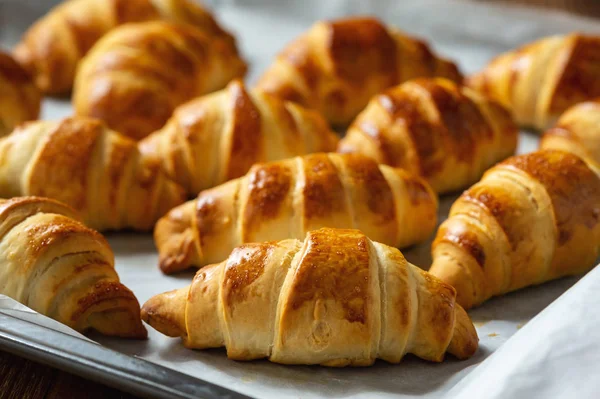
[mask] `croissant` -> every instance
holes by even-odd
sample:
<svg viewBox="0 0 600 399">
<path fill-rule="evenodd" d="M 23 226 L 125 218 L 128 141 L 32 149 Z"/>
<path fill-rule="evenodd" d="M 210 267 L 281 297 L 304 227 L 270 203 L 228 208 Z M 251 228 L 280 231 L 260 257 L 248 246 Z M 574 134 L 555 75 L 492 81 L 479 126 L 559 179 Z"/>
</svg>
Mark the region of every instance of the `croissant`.
<svg viewBox="0 0 600 399">
<path fill-rule="evenodd" d="M 14 51 L 15 57 L 34 75 L 37 86 L 44 92 L 50 94 L 63 94 L 71 90 L 75 75 L 77 64 L 95 43 L 105 34 L 121 24 L 157 20 L 164 20 L 193 25 L 204 32 L 234 45 L 234 38 L 221 29 L 209 12 L 191 0 L 69 0 L 56 7 L 38 21 L 27 31 Z"/>
<path fill-rule="evenodd" d="M 334 125 L 346 125 L 365 107 L 372 96 L 384 89 L 416 77 L 442 76 L 455 81 L 462 81 L 462 76 L 454 63 L 436 56 L 425 42 L 407 35 L 394 28 L 384 26 L 379 20 L 363 17 L 318 22 L 306 33 L 287 46 L 277 57 L 258 82 L 259 89 L 283 98 L 320 111 Z"/>
<path fill-rule="evenodd" d="M 241 81 L 235 80 L 223 90 L 194 100 L 179 107 L 164 128 L 154 133 L 139 143 L 143 154 L 160 162 L 170 178 L 184 187 L 189 195 L 196 195 L 202 190 L 244 175 L 254 163 L 284 159 L 308 153 L 334 151 L 338 141 L 337 137 L 329 128 L 325 120 L 317 113 L 290 102 L 285 102 L 259 92 L 247 90 Z"/>
<path fill-rule="evenodd" d="M 320 153 L 276 162 L 257 164 L 245 176 L 209 190 L 201 192 L 197 198 L 173 209 L 157 223 L 154 236 L 159 253 L 160 268 L 167 274 L 193 266 L 199 267 L 224 260 L 234 247 L 244 243 L 305 237 L 306 232 L 323 227 L 358 228 L 374 240 L 398 247 L 405 247 L 427 239 L 434 230 L 437 220 L 437 196 L 424 180 L 401 169 L 396 169 L 383 165 L 379 166 L 372 160 L 361 155 L 324 154 Z"/>
<path fill-rule="evenodd" d="M 96 43 L 80 64 L 74 85 L 73 102 L 77 115 L 102 119 L 112 128 L 129 137 L 138 140 L 163 126 L 177 106 L 197 96 L 223 88 L 231 79 L 245 75 L 246 66 L 232 43 L 208 35 L 189 25 L 180 25 L 159 21 L 123 25 L 111 31 Z"/>
<path fill-rule="evenodd" d="M 86 227 L 77 220 L 76 212 L 68 206 L 50 199 L 37 197 L 19 197 L 8 200 L 0 199 L 0 293 L 9 296 L 36 311 L 54 319 L 80 332 L 92 329 L 106 335 L 135 338 L 145 338 L 147 333 L 141 322 L 139 304 L 133 293 L 120 282 L 114 267 L 114 256 L 108 244 L 102 235 Z"/>
<path fill-rule="evenodd" d="M 542 137 L 540 144 L 540 149 L 554 149 L 572 152 L 585 160 L 600 170 L 600 99 L 581 103 L 569 108 L 563 113 L 554 127 L 546 131 Z"/>
<path fill-rule="evenodd" d="M 0 50 L 0 136 L 8 135 L 19 123 L 38 118 L 40 109 L 41 96 L 37 89 L 33 83 L 30 75 L 10 56 Z"/>
<path fill-rule="evenodd" d="M 154 164 L 142 158 L 134 142 L 108 129 L 99 121 L 78 117 L 58 121 L 42 121 L 29 123 L 19 127 L 10 135 L 0 139 L 0 197 L 12 197 L 33 195 L 57 199 L 75 208 L 82 216 L 87 225 L 98 230 L 111 230 L 128 228 L 138 230 L 150 230 L 158 218 L 185 199 L 182 189 L 165 177 L 158 164 Z"/>
<path fill-rule="evenodd" d="M 480 304 L 491 297 L 564 276 L 583 273 L 594 266 L 600 250 L 600 178 L 577 156 L 563 151 L 545 150 L 511 158 L 490 169 L 479 182 L 466 191 L 452 206 L 449 217 L 440 227 L 432 247 L 433 264 L 429 272 L 457 289 L 457 302 L 466 309 Z"/>
<path fill-rule="evenodd" d="M 345 138 L 339 144 L 338 151 L 343 153 L 354 152 L 369 156 L 378 162 L 405 169 L 425 177 L 437 192 L 444 193 L 464 188 L 477 181 L 487 169 L 497 162 L 513 154 L 517 144 L 518 131 L 509 114 L 502 106 L 468 89 L 460 87 L 446 79 L 415 79 L 381 93 L 373 98 L 365 110 L 361 112 L 350 127 Z"/>
<path fill-rule="evenodd" d="M 462 360 L 472 356 L 478 347 L 477 333 L 465 311 L 455 303 L 455 292 L 453 288 L 407 262 L 399 250 L 370 240 L 358 230 L 340 230 L 325 228 L 307 233 L 304 242 L 294 239 L 264 243 L 247 244 L 234 249 L 228 259 L 199 271 L 190 286 L 153 297 L 142 308 L 142 319 L 166 336 L 182 337 L 186 347 L 199 349 L 226 346 L 229 359 L 242 360 L 267 358 L 273 362 L 287 364 L 320 364 L 326 366 L 369 366 L 378 358 L 397 364 L 407 352 L 427 360 L 441 362 L 446 351 Z"/>
<path fill-rule="evenodd" d="M 545 130 L 555 121 L 561 113 L 574 104 L 600 96 L 600 36 L 589 36 L 578 34 L 571 34 L 564 36 L 553 36 L 539 40 L 497 57 L 482 71 L 467 79 L 467 85 L 495 99 L 510 109 L 516 121 L 521 125 Z"/>
</svg>

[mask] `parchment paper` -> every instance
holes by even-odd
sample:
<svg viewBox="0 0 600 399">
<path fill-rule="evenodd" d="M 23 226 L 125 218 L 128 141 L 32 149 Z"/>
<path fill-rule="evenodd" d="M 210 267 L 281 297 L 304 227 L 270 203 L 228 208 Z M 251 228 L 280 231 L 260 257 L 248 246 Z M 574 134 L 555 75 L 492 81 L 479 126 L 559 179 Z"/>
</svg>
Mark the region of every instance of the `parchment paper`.
<svg viewBox="0 0 600 399">
<path fill-rule="evenodd" d="M 449 357 L 443 364 L 432 364 L 409 356 L 398 366 L 379 361 L 372 367 L 359 369 L 332 369 L 317 367 L 275 365 L 264 360 L 244 363 L 227 360 L 224 350 L 193 351 L 182 348 L 179 339 L 166 338 L 149 327 L 149 340 L 142 342 L 125 341 L 92 335 L 93 339 L 113 349 L 158 363 L 252 396 L 263 398 L 296 398 L 339 397 L 366 398 L 411 397 L 594 397 L 600 383 L 593 379 L 599 372 L 600 349 L 596 342 L 600 318 L 600 295 L 596 287 L 600 286 L 600 271 L 595 270 L 560 299 L 547 307 L 576 282 L 578 278 L 567 278 L 523 290 L 492 300 L 470 312 L 480 338 L 480 349 L 473 358 L 461 362 Z M 463 71 L 469 73 L 478 70 L 494 55 L 540 37 L 573 31 L 600 32 L 600 24 L 593 20 L 520 7 L 491 6 L 477 2 L 447 1 L 381 1 L 377 2 L 342 0 L 269 1 L 212 1 L 220 20 L 235 33 L 251 68 L 248 80 L 254 82 L 280 48 L 310 26 L 316 19 L 355 14 L 377 15 L 389 23 L 428 40 L 438 52 L 458 61 Z M 153 295 L 189 284 L 194 272 L 165 277 L 157 268 L 157 255 L 150 235 L 134 234 L 109 234 L 108 238 L 116 254 L 117 268 L 123 282 L 133 290 L 142 304 Z M 53 2 L 0 0 L 0 44 L 11 46 L 29 24 Z M 430 263 L 429 242 L 402 252 L 410 261 L 426 269 Z M 48 100 L 44 105 L 43 118 L 58 118 L 72 113 L 66 101 Z M 531 151 L 537 147 L 537 136 L 522 131 L 519 153 Z M 441 199 L 440 221 L 444 219 L 455 197 L 449 196 Z M 0 299 L 0 308 L 11 308 L 10 301 Z"/>
</svg>

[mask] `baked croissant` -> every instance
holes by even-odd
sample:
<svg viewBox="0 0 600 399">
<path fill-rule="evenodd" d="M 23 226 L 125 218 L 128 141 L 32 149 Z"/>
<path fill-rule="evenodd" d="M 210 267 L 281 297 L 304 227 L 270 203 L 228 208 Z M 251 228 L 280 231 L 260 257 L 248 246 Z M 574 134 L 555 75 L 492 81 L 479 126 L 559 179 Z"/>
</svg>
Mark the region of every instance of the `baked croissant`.
<svg viewBox="0 0 600 399">
<path fill-rule="evenodd" d="M 113 30 L 99 40 L 82 61 L 77 72 L 73 95 L 73 103 L 77 115 L 103 119 L 110 127 L 131 138 L 138 140 L 163 126 L 177 106 L 197 96 L 223 88 L 231 79 L 245 75 L 246 67 L 244 61 L 240 58 L 234 45 L 227 41 L 206 34 L 190 25 L 180 25 L 159 21 L 123 25 Z"/>
<path fill-rule="evenodd" d="M 199 349 L 226 346 L 228 358 L 239 360 L 266 358 L 274 362 L 286 364 L 320 364 L 326 366 L 369 366 L 378 358 L 397 364 L 407 352 L 427 360 L 441 362 L 446 351 L 462 360 L 472 356 L 478 348 L 477 333 L 465 311 L 455 303 L 455 292 L 453 288 L 407 262 L 399 250 L 370 240 L 358 230 L 340 230 L 325 228 L 307 233 L 304 242 L 292 239 L 275 242 L 247 244 L 234 249 L 228 259 L 199 271 L 190 286 L 153 297 L 142 307 L 142 319 L 167 336 L 182 337 L 186 347 Z"/>
<path fill-rule="evenodd" d="M 434 230 L 437 220 L 437 197 L 427 183 L 419 177 L 402 170 L 383 165 L 379 166 L 372 160 L 363 156 L 330 153 L 309 155 L 281 161 L 255 165 L 245 176 L 200 193 L 198 198 L 173 209 L 157 223 L 154 236 L 159 253 L 160 267 L 166 274 L 195 266 L 199 267 L 224 260 L 235 246 L 245 243 L 305 237 L 306 232 L 323 227 L 359 228 L 373 240 L 397 247 L 405 247 L 427 239 Z"/>
<path fill-rule="evenodd" d="M 34 75 L 37 86 L 44 92 L 50 94 L 63 94 L 69 91 L 72 86 L 78 62 L 101 37 L 114 28 L 124 23 L 163 20 L 190 24 L 210 35 L 233 44 L 234 38 L 220 28 L 210 13 L 192 0 L 69 0 L 56 7 L 32 26 L 25 34 L 15 49 L 14 53 L 18 60 Z"/>
<path fill-rule="evenodd" d="M 558 117 L 561 113 L 574 104 L 600 96 L 600 36 L 589 36 L 578 34 L 572 34 L 564 36 L 553 36 L 539 40 L 497 57 L 482 71 L 467 79 L 467 85 L 495 99 L 510 109 L 516 121 L 521 125 L 542 129 L 548 128 Z"/>
<path fill-rule="evenodd" d="M 466 309 L 480 304 L 491 297 L 531 285 L 538 284 L 564 276 L 583 273 L 593 267 L 599 254 L 600 242 L 600 178 L 577 156 L 563 151 L 545 150 L 511 158 L 490 169 L 479 182 L 466 191 L 452 206 L 449 217 L 440 227 L 432 247 L 433 264 L 429 272 L 457 289 L 457 301 Z"/>
<path fill-rule="evenodd" d="M 0 136 L 8 135 L 18 124 L 26 121 L 37 119 L 39 115 L 41 99 L 41 95 L 33 83 L 30 75 L 9 55 L 0 51 Z"/>
<path fill-rule="evenodd" d="M 425 177 L 437 192 L 442 193 L 459 190 L 476 182 L 487 169 L 497 162 L 515 153 L 518 131 L 509 114 L 502 106 L 468 89 L 460 87 L 445 78 L 432 79 L 415 79 L 393 88 L 373 98 L 365 110 L 361 112 L 350 127 L 345 138 L 339 144 L 338 151 L 343 153 L 354 152 L 369 156 L 380 163 L 403 168 Z"/>
<path fill-rule="evenodd" d="M 88 226 L 100 230 L 130 229 L 141 230 L 150 230 L 158 218 L 175 206 L 183 202 L 185 197 L 181 188 L 164 176 L 158 164 L 154 164 L 141 157 L 134 142 L 108 129 L 99 121 L 78 117 L 57 121 L 42 121 L 29 123 L 19 127 L 10 135 L 0 140 L 0 197 L 11 197 L 33 195 L 57 199 L 75 208 Z"/>
<path fill-rule="evenodd" d="M 571 152 L 577 155 L 593 165 L 600 170 L 600 99 L 577 104 L 563 113 L 554 127 L 546 131 L 542 137 L 540 145 L 540 149 L 557 149 Z"/>
<path fill-rule="evenodd" d="M 455 81 L 461 81 L 462 77 L 455 64 L 433 54 L 429 47 L 425 42 L 407 35 L 394 28 L 385 26 L 376 19 L 363 17 L 318 22 L 306 33 L 287 46 L 280 54 L 258 82 L 259 89 L 283 98 L 320 111 L 334 125 L 346 125 L 365 107 L 372 96 L 384 89 L 413 78 L 438 76 L 445 77 Z"/>
<path fill-rule="evenodd" d="M 147 334 L 140 318 L 140 306 L 134 294 L 120 282 L 114 267 L 114 254 L 102 235 L 86 227 L 77 220 L 75 211 L 62 203 L 47 198 L 33 197 L 19 197 L 8 200 L 0 200 L 0 293 L 9 296 L 36 311 L 54 319 L 80 332 L 92 329 L 106 335 L 135 338 L 145 338 Z"/>
<path fill-rule="evenodd" d="M 326 122 L 317 112 L 307 110 L 294 103 L 283 101 L 256 91 L 248 91 L 240 80 L 235 80 L 223 90 L 191 101 L 177 108 L 173 116 L 165 126 L 142 141 L 139 146 L 143 154 L 159 161 L 171 179 L 183 186 L 190 195 L 196 195 L 202 190 L 244 175 L 254 163 L 284 159 L 308 153 L 334 151 L 338 141 L 337 137 L 329 128 Z"/>
</svg>

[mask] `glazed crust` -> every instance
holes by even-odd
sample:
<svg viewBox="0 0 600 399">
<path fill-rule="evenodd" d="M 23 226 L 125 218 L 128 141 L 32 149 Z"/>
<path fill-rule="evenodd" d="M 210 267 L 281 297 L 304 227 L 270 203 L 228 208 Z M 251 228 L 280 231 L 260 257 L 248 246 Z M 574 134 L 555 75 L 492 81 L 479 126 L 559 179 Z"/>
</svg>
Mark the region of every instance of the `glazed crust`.
<svg viewBox="0 0 600 399">
<path fill-rule="evenodd" d="M 394 363 L 398 363 L 407 352 L 431 361 L 440 362 L 447 351 L 462 360 L 472 356 L 478 348 L 477 334 L 469 318 L 456 302 L 453 288 L 407 262 L 399 250 L 370 240 L 360 231 L 325 228 L 307 233 L 304 243 L 295 239 L 243 245 L 233 250 L 228 259 L 199 271 L 189 287 L 152 297 L 142 308 L 142 317 L 150 325 L 167 336 L 182 337 L 187 347 L 199 349 L 226 346 L 228 357 L 238 360 L 266 358 L 274 362 L 286 364 L 320 364 L 326 366 L 369 366 L 378 358 Z"/>
<path fill-rule="evenodd" d="M 338 141 L 337 136 L 329 128 L 326 122 L 317 112 L 305 109 L 299 105 L 272 97 L 260 92 L 247 90 L 241 80 L 234 80 L 223 90 L 191 101 L 177 108 L 173 116 L 163 128 L 140 142 L 140 148 L 143 154 L 160 162 L 171 179 L 182 185 L 191 197 L 203 190 L 244 175 L 254 163 L 279 160 L 309 153 L 334 151 Z"/>
<path fill-rule="evenodd" d="M 74 117 L 59 121 L 42 121 L 29 123 L 21 126 L 10 135 L 0 140 L 0 196 L 7 197 L 34 195 L 57 199 L 75 208 L 88 226 L 100 230 L 130 229 L 147 230 L 152 228 L 157 219 L 173 207 L 183 202 L 184 196 L 181 188 L 166 178 L 159 165 L 142 158 L 134 142 L 110 130 L 99 121 L 80 117 Z"/>
<path fill-rule="evenodd" d="M 434 55 L 428 45 L 424 42 L 386 26 L 376 19 L 363 17 L 318 22 L 306 33 L 288 45 L 280 54 L 258 82 L 259 89 L 284 99 L 293 101 L 320 111 L 333 125 L 347 125 L 367 104 L 371 97 L 382 90 L 413 78 L 438 76 L 445 77 L 458 82 L 462 77 L 455 64 Z"/>
<path fill-rule="evenodd" d="M 481 181 L 470 188 L 452 205 L 449 218 L 440 226 L 432 248 L 433 264 L 429 272 L 457 288 L 457 302 L 466 309 L 480 304 L 491 297 L 531 285 L 538 284 L 564 276 L 583 273 L 594 266 L 600 250 L 600 179 L 586 163 L 573 154 L 561 151 L 545 150 L 510 158 L 486 172 Z"/>
<path fill-rule="evenodd" d="M 18 197 L 8 200 L 0 200 L 0 294 L 9 296 L 38 312 L 54 319 L 80 332 L 94 329 L 106 335 L 134 338 L 145 338 L 147 333 L 141 322 L 139 304 L 133 293 L 120 282 L 114 267 L 114 256 L 108 244 L 102 235 L 86 227 L 77 220 L 76 211 L 58 201 L 37 197 Z"/>
<path fill-rule="evenodd" d="M 8 134 L 18 125 L 23 122 L 37 119 L 40 111 L 41 96 L 34 84 L 29 74 L 9 55 L 0 51 L 0 136 L 4 136 Z"/>
<path fill-rule="evenodd" d="M 24 35 L 14 52 L 16 58 L 35 78 L 35 84 L 46 94 L 64 94 L 71 90 L 78 63 L 89 50 L 100 38 L 113 29 L 125 23 L 163 20 L 192 25 L 209 35 L 234 45 L 234 38 L 222 29 L 207 10 L 190 0 L 69 0 L 54 8 L 45 16 L 36 22 Z"/>
<path fill-rule="evenodd" d="M 517 144 L 518 130 L 507 111 L 497 103 L 489 100 L 471 90 L 460 87 L 451 81 L 442 78 L 430 79 L 423 78 L 409 81 L 375 96 L 354 121 L 338 147 L 338 153 L 360 153 L 388 165 L 405 169 L 424 177 L 438 193 L 444 193 L 462 189 L 476 182 L 487 169 L 497 162 L 513 154 Z"/>
<path fill-rule="evenodd" d="M 244 243 L 304 237 L 308 231 L 323 227 L 358 228 L 374 240 L 398 247 L 405 247 L 427 239 L 435 227 L 437 219 L 437 197 L 428 184 L 422 179 L 403 170 L 380 165 L 369 158 L 356 154 L 320 153 L 274 162 L 255 165 L 246 176 L 202 192 L 197 198 L 171 211 L 156 224 L 155 241 L 159 251 L 161 269 L 167 274 L 193 266 L 199 267 L 221 261 L 238 245 Z"/>
<path fill-rule="evenodd" d="M 102 119 L 112 128 L 131 138 L 138 140 L 163 127 L 177 106 L 193 98 L 223 88 L 231 79 L 245 75 L 246 67 L 232 42 L 208 35 L 190 25 L 182 25 L 160 21 L 123 25 L 113 30 L 98 41 L 82 61 L 78 69 L 73 96 L 73 103 L 77 115 Z"/>
<path fill-rule="evenodd" d="M 542 137 L 540 144 L 540 149 L 553 149 L 562 150 L 574 153 L 586 161 L 600 171 L 600 98 L 595 100 L 581 103 L 569 108 L 561 116 L 556 125 L 546 131 Z"/>
<path fill-rule="evenodd" d="M 541 129 L 545 129 L 555 122 L 559 115 L 572 105 L 600 96 L 600 37 L 577 34 L 563 36 L 554 36 L 542 39 L 501 55 L 492 60 L 484 70 L 467 79 L 467 85 L 495 99 L 511 110 L 515 119 L 520 125 Z"/>
</svg>

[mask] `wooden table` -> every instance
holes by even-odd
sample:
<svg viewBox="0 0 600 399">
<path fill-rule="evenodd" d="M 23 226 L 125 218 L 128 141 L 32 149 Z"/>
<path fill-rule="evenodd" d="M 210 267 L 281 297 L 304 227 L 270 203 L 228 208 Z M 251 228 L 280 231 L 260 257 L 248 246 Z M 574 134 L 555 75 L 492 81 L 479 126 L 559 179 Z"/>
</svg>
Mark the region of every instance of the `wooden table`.
<svg viewBox="0 0 600 399">
<path fill-rule="evenodd" d="M 50 367 L 43 365 L 0 351 L 0 399 L 39 399 L 88 398 L 92 399 L 99 398 L 136 398 L 131 395 Z M 600 2 L 593 0 L 476 0 L 484 2 L 526 3 L 525 4 L 565 10 L 590 17 L 600 17 Z"/>
<path fill-rule="evenodd" d="M 114 398 L 133 399 L 137 397 L 105 386 L 41 364 L 26 360 L 5 352 L 0 352 L 0 399 L 65 399 L 76 398 L 97 399 Z"/>
</svg>

